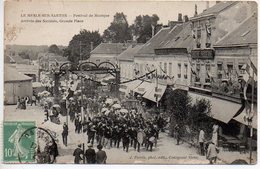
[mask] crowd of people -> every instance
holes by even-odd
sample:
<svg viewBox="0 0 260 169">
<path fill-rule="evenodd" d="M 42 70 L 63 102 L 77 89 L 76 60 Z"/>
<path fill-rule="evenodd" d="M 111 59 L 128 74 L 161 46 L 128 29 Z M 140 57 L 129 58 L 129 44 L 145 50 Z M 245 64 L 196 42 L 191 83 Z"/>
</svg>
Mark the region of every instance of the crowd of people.
<svg viewBox="0 0 260 169">
<path fill-rule="evenodd" d="M 99 144 L 97 147 L 98 151 L 97 152 L 93 149 L 93 145 L 90 143 L 88 143 L 88 149 L 84 152 L 81 147 L 81 144 L 79 144 L 77 148 L 74 150 L 73 155 L 75 158 L 74 157 L 74 162 L 75 164 L 79 164 L 83 162 L 84 159 L 82 158 L 85 158 L 87 163 L 90 164 L 106 164 L 106 161 L 107 157 L 106 153 L 103 149 L 103 146 Z"/>
<path fill-rule="evenodd" d="M 159 133 L 163 128 L 165 121 L 160 114 L 148 119 L 144 118 L 142 113 L 141 113 L 135 108 L 128 110 L 125 109 L 117 99 L 113 101 L 108 103 L 107 100 L 113 100 L 109 98 L 103 98 L 103 99 L 98 100 L 95 110 L 93 107 L 89 106 L 88 111 L 92 111 L 92 116 L 85 116 L 83 121 L 82 119 L 82 115 L 80 112 L 80 104 L 79 100 L 75 99 L 71 99 L 71 102 L 68 108 L 70 123 L 74 123 L 75 127 L 75 133 L 86 133 L 87 137 L 87 141 L 88 145 L 96 145 L 100 147 L 108 149 L 113 148 L 121 148 L 122 146 L 123 151 L 128 152 L 131 147 L 136 151 L 140 152 L 142 146 L 148 151 L 152 151 L 154 146 L 157 147 L 157 141 L 159 138 Z M 63 125 L 62 138 L 64 146 L 67 146 L 68 142 L 67 138 L 69 134 L 68 124 L 65 122 Z M 78 162 L 81 156 L 75 155 L 75 162 Z M 82 147 L 77 147 L 74 154 L 78 154 L 79 150 Z"/>
<path fill-rule="evenodd" d="M 18 95 L 17 100 L 17 105 L 16 109 L 21 109 L 25 110 L 29 104 L 30 105 L 32 106 L 34 103 L 35 107 L 38 99 L 39 102 L 39 98 L 35 92 L 34 90 L 33 93 L 33 94 L 30 98 L 29 96 L 23 97 L 19 97 Z"/>
</svg>

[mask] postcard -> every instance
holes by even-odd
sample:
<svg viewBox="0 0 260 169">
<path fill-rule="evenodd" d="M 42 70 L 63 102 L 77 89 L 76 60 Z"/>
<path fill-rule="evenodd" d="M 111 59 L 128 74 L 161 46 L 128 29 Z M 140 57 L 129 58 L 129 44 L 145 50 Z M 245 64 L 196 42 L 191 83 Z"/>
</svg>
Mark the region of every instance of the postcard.
<svg viewBox="0 0 260 169">
<path fill-rule="evenodd" d="M 4 4 L 4 47 L 3 132 L 2 163 L 7 166 L 11 164 L 144 164 L 176 165 L 181 164 L 216 165 L 231 164 L 257 164 L 257 64 L 258 4 L 253 1 L 125 1 L 23 0 L 6 0 Z"/>
</svg>

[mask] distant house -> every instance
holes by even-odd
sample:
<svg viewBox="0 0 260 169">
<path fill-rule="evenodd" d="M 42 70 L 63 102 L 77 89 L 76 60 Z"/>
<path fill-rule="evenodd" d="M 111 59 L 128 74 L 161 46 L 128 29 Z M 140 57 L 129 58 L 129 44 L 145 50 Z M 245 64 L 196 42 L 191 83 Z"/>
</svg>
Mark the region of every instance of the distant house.
<svg viewBox="0 0 260 169">
<path fill-rule="evenodd" d="M 135 69 L 134 60 L 134 56 L 140 49 L 143 45 L 144 44 L 132 44 L 124 51 L 119 55 L 117 57 L 119 64 L 120 70 L 121 82 L 122 82 L 133 79 L 136 77 L 134 69 Z M 131 89 L 132 90 L 140 84 L 142 82 L 139 80 L 135 80 L 137 81 L 134 81 L 120 85 L 120 91 L 124 93 L 124 94 L 128 94 L 131 93 Z"/>
<path fill-rule="evenodd" d="M 49 70 L 53 67 L 56 66 L 60 66 L 64 63 L 68 62 L 68 61 L 67 57 L 64 57 L 60 55 L 57 55 L 53 53 L 45 52 L 47 53 L 39 53 L 38 56 L 38 61 L 39 69 L 42 70 L 48 71 Z"/>
<path fill-rule="evenodd" d="M 121 77 L 127 79 L 131 79 L 135 77 L 134 68 L 134 56 L 140 49 L 143 45 L 144 44 L 132 44 L 134 45 L 130 45 L 125 51 L 124 50 L 121 54 L 117 56 L 117 59 L 119 63 L 120 69 L 120 73 Z"/>
<path fill-rule="evenodd" d="M 92 50 L 90 54 L 91 54 L 89 59 L 90 61 L 95 63 L 98 64 L 105 61 L 110 62 L 113 64 L 118 64 L 117 57 L 120 54 L 129 47 L 130 44 L 128 43 L 101 43 L 101 44 L 97 46 L 94 50 Z"/>
<path fill-rule="evenodd" d="M 5 64 L 11 67 L 16 69 L 18 72 L 28 76 L 31 77 L 33 82 L 39 81 L 39 69 L 37 65 L 21 64 Z"/>
<path fill-rule="evenodd" d="M 161 42 L 159 46 L 160 47 L 155 48 L 155 52 L 157 56 L 155 60 L 158 62 L 160 68 L 159 73 L 159 74 L 168 76 L 167 77 L 165 81 L 161 80 L 163 84 L 166 84 L 171 85 L 171 83 L 173 83 L 175 88 L 179 88 L 187 90 L 187 89 L 190 84 L 190 76 L 191 72 L 190 63 L 188 58 L 190 52 L 193 47 L 193 43 L 194 41 L 191 35 L 190 36 L 191 30 L 190 22 L 184 22 L 186 23 L 175 25 L 177 26 L 173 27 L 169 33 L 168 37 Z"/>
<path fill-rule="evenodd" d="M 17 104 L 17 100 L 19 96 L 20 98 L 28 96 L 31 97 L 33 92 L 32 85 L 32 78 L 23 74 L 18 72 L 15 68 L 5 65 L 4 70 L 4 104 Z"/>
<path fill-rule="evenodd" d="M 12 55 L 6 54 L 5 53 L 4 59 L 4 63 L 15 64 L 25 64 L 29 65 L 30 63 L 30 59 L 24 59 L 20 56 L 17 54 Z"/>
</svg>

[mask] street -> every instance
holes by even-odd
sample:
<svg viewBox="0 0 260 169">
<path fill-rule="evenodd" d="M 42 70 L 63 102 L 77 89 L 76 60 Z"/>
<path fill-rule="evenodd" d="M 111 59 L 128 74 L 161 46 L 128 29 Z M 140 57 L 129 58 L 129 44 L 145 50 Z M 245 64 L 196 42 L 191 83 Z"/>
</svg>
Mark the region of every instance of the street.
<svg viewBox="0 0 260 169">
<path fill-rule="evenodd" d="M 131 164 L 135 163 L 156 164 L 208 164 L 208 160 L 203 156 L 198 155 L 194 147 L 190 148 L 188 144 L 184 143 L 176 146 L 176 140 L 169 136 L 165 133 L 160 133 L 156 149 L 155 147 L 152 152 L 146 150 L 142 146 L 140 152 L 135 151 L 133 147 L 130 147 L 128 153 L 123 150 L 121 142 L 119 148 L 112 148 L 108 149 L 104 148 L 106 152 L 108 157 L 107 162 L 109 164 Z M 57 158 L 57 163 L 74 163 L 74 158 L 72 155 L 75 148 L 77 148 L 77 145 L 82 143 L 83 139 L 85 144 L 85 150 L 87 143 L 87 135 L 84 133 L 77 134 L 74 132 L 75 128 L 73 123 L 69 122 L 68 146 L 66 148 L 62 143 L 62 138 L 61 134 L 62 130 L 62 124 L 66 121 L 66 117 L 60 116 L 61 123 L 60 125 L 52 124 L 58 126 L 53 129 L 57 132 L 59 141 L 58 143 L 59 155 Z M 16 109 L 16 106 L 5 106 L 5 121 L 35 121 L 38 127 L 40 126 L 43 127 L 44 125 L 42 123 L 45 116 L 42 108 L 37 106 L 27 106 L 27 110 Z M 96 145 L 98 144 L 94 143 L 94 149 L 97 151 Z M 217 164 L 223 164 L 219 160 Z M 51 122 L 46 122 L 49 124 Z"/>
</svg>

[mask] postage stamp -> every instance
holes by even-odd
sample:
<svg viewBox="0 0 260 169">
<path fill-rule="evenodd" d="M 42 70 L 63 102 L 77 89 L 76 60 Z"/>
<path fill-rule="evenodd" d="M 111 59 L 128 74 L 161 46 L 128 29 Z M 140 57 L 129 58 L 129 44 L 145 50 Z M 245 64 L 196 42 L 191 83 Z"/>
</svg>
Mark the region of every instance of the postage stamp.
<svg viewBox="0 0 260 169">
<path fill-rule="evenodd" d="M 33 163 L 35 160 L 35 155 L 36 143 L 35 122 L 29 121 L 16 122 L 14 121 L 11 122 L 7 121 L 9 122 L 4 122 L 4 138 L 3 161 L 6 163 Z"/>
</svg>

